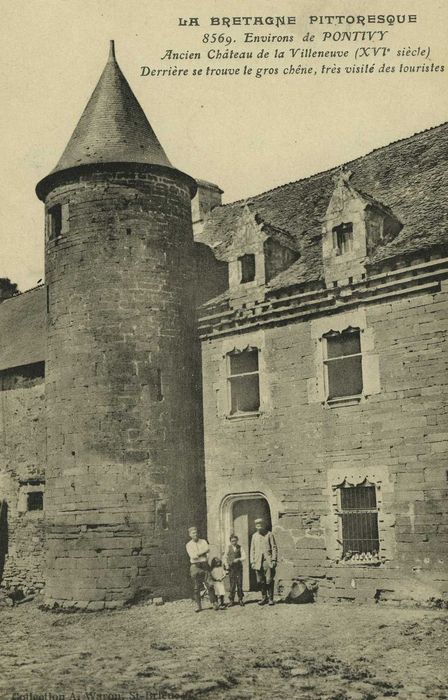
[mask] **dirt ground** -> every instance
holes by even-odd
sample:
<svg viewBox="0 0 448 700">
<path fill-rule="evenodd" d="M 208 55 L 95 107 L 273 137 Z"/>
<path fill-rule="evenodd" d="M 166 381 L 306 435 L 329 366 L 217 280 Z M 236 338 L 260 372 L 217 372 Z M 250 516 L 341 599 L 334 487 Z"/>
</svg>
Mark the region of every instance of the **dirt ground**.
<svg viewBox="0 0 448 700">
<path fill-rule="evenodd" d="M 240 699 L 367 700 L 395 697 L 401 700 L 448 699 L 447 649 L 448 645 L 448 615 L 442 611 L 373 606 L 369 607 L 319 604 L 260 607 L 253 600 L 243 608 L 235 607 L 222 611 L 206 610 L 196 615 L 190 601 L 168 603 L 162 606 L 143 604 L 126 610 L 103 613 L 52 613 L 39 610 L 33 602 L 0 610 L 0 697 L 4 699 L 39 700 L 30 693 L 48 700 L 61 696 L 66 700 L 141 700 L 168 698 Z"/>
</svg>

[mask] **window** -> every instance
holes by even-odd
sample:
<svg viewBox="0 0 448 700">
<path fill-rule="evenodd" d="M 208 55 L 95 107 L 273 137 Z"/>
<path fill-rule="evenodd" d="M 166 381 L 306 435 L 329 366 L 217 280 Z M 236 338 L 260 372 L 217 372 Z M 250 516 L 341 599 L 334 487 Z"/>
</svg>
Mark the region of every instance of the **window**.
<svg viewBox="0 0 448 700">
<path fill-rule="evenodd" d="M 62 207 L 58 204 L 49 209 L 49 239 L 53 240 L 61 236 L 62 230 Z"/>
<path fill-rule="evenodd" d="M 32 511 L 43 510 L 43 491 L 32 491 L 27 494 L 27 510 Z"/>
<path fill-rule="evenodd" d="M 69 204 L 67 203 L 55 205 L 48 210 L 48 240 L 56 240 L 69 231 Z"/>
<path fill-rule="evenodd" d="M 238 258 L 240 269 L 241 274 L 240 279 L 241 284 L 253 281 L 255 278 L 255 254 L 246 254 Z"/>
<path fill-rule="evenodd" d="M 164 397 L 163 394 L 162 373 L 160 368 L 156 368 L 158 369 L 153 370 L 153 381 L 154 399 L 159 402 L 163 400 Z"/>
<path fill-rule="evenodd" d="M 354 486 L 346 483 L 339 487 L 340 501 L 340 509 L 339 514 L 341 521 L 343 559 L 366 560 L 378 558 L 379 548 L 378 513 L 376 487 L 366 479 L 362 484 Z"/>
<path fill-rule="evenodd" d="M 341 332 L 330 332 L 324 336 L 326 346 L 325 350 L 326 382 L 327 400 L 331 401 L 342 398 L 359 396 L 363 390 L 361 346 L 360 339 L 360 329 L 349 328 Z"/>
<path fill-rule="evenodd" d="M 352 223 L 343 223 L 332 229 L 333 235 L 333 246 L 336 252 L 336 255 L 342 255 L 349 252 L 353 249 L 353 227 Z"/>
<path fill-rule="evenodd" d="M 228 380 L 229 384 L 230 400 L 230 415 L 234 414 L 259 411 L 260 405 L 258 348 L 247 348 L 241 352 L 234 351 L 228 354 L 229 372 Z"/>
<path fill-rule="evenodd" d="M 163 530 L 167 530 L 169 527 L 169 516 L 166 503 L 159 503 L 157 510 L 157 516 L 159 527 Z"/>
</svg>

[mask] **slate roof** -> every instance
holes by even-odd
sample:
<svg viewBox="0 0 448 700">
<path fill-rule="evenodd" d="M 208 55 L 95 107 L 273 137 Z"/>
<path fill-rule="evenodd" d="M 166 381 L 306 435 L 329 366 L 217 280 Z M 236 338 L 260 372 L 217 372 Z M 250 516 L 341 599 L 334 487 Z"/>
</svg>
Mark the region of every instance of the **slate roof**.
<svg viewBox="0 0 448 700">
<path fill-rule="evenodd" d="M 295 251 L 299 251 L 300 249 L 298 241 L 289 231 L 265 222 L 258 213 L 251 212 L 255 214 L 254 218 L 263 233 L 282 245 Z M 234 236 L 224 235 L 220 241 L 216 237 L 211 243 L 207 232 L 205 240 L 201 235 L 199 242 L 204 242 L 213 248 L 214 255 L 219 260 L 228 261 Z M 238 220 L 246 206 L 252 211 L 252 204 L 244 202 L 241 211 L 235 210 L 232 220 L 237 226 Z M 214 225 L 215 222 L 209 221 L 206 226 Z M 222 209 L 219 208 L 212 211 L 218 211 Z"/>
<path fill-rule="evenodd" d="M 0 304 L 0 371 L 8 368 L 21 366 L 45 360 L 46 336 L 46 294 L 44 286 L 40 286 L 6 300 Z"/>
<path fill-rule="evenodd" d="M 446 173 L 448 157 L 448 122 L 375 150 L 343 165 L 353 173 L 349 183 L 368 198 L 381 203 L 382 207 L 388 207 L 404 226 L 395 239 L 377 248 L 368 263 L 372 266 L 398 256 L 411 255 L 422 250 L 448 245 L 448 178 Z M 205 222 L 201 241 L 213 246 L 218 240 L 223 247 L 238 229 L 238 221 L 245 204 L 267 224 L 289 232 L 297 242 L 302 257 L 270 281 L 270 288 L 278 289 L 292 285 L 319 281 L 323 279 L 321 247 L 322 221 L 335 185 L 332 177 L 340 170 L 339 166 L 295 182 L 290 183 L 245 200 L 215 208 Z"/>
<path fill-rule="evenodd" d="M 113 41 L 108 60 L 97 85 L 60 159 L 52 173 L 77 166 L 95 163 L 134 162 L 172 167 L 149 122 L 116 61 Z"/>
</svg>

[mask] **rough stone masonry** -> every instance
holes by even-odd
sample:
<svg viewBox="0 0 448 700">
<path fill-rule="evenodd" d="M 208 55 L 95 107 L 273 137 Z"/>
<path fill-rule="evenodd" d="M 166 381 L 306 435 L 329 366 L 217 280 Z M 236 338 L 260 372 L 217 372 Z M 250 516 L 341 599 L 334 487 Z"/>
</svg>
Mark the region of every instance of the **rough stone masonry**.
<svg viewBox="0 0 448 700">
<path fill-rule="evenodd" d="M 117 607 L 143 598 L 172 597 L 187 593 L 186 529 L 194 522 L 205 532 L 206 512 L 212 554 L 222 555 L 234 530 L 247 548 L 256 515 L 264 514 L 279 541 L 278 593 L 285 594 L 293 583 L 310 580 L 319 600 L 395 603 L 403 600 L 444 606 L 448 595 L 447 546 L 447 305 L 448 252 L 446 160 L 448 129 L 447 123 L 381 148 L 350 163 L 232 204 L 222 205 L 220 187 L 179 172 L 171 164 L 117 64 L 112 46 L 106 67 L 57 166 L 36 187 L 45 208 L 46 284 L 20 295 L 8 280 L 0 304 L 0 576 L 2 588 L 18 596 L 43 590 L 45 605 L 94 610 Z M 255 587 L 246 567 L 245 587 Z"/>
</svg>

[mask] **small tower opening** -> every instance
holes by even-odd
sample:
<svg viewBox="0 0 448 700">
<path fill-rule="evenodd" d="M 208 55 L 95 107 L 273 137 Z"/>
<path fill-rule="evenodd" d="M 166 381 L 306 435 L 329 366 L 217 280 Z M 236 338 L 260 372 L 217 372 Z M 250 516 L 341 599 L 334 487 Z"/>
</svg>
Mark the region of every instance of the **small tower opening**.
<svg viewBox="0 0 448 700">
<path fill-rule="evenodd" d="M 43 491 L 32 491 L 27 494 L 27 510 L 30 511 L 43 510 Z"/>
<path fill-rule="evenodd" d="M 49 240 L 53 240 L 61 236 L 62 230 L 62 207 L 59 203 L 50 208 L 48 212 L 49 218 Z"/>
</svg>

